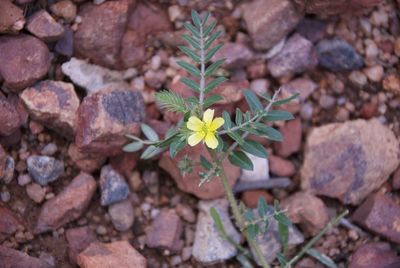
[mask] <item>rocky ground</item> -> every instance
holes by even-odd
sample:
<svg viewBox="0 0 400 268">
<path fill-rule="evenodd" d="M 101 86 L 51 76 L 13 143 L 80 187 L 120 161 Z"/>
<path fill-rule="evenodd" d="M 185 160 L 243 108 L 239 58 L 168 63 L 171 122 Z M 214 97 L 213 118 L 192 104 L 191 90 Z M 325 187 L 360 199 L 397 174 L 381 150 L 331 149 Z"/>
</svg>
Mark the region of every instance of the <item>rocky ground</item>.
<svg viewBox="0 0 400 268">
<path fill-rule="evenodd" d="M 147 122 L 162 136 L 170 126 L 179 120 L 176 115 L 162 111 L 154 104 L 154 92 L 165 87 L 190 97 L 191 92 L 178 81 L 185 73 L 177 67 L 176 60 L 185 58 L 175 47 L 182 43 L 183 22 L 190 20 L 190 10 L 211 11 L 223 33 L 224 47 L 217 56 L 228 58 L 223 71 L 231 80 L 217 88 L 224 98 L 217 107 L 232 111 L 236 107 L 245 107 L 241 90 L 247 87 L 260 94 L 281 88 L 282 97 L 299 91 L 300 99 L 284 107 L 297 117 L 285 124 L 276 123 L 286 139 L 281 143 L 265 143 L 271 153 L 268 160 L 254 158 L 254 172 L 241 171 L 226 164 L 230 181 L 237 193 L 247 206 L 254 207 L 259 196 L 264 196 L 269 203 L 278 198 L 296 226 L 290 231 L 291 254 L 320 230 L 332 217 L 347 208 L 351 214 L 314 246 L 330 257 L 341 267 L 400 267 L 400 258 L 397 253 L 400 242 L 400 150 L 399 146 L 400 128 L 400 38 L 399 1 L 389 0 L 299 0 L 207 1 L 63 0 L 0 0 L 0 267 L 61 267 L 100 268 L 105 267 L 240 267 L 233 259 L 237 251 L 220 238 L 213 226 L 209 211 L 212 205 L 219 210 L 227 230 L 237 242 L 241 239 L 231 220 L 227 202 L 223 198 L 223 191 L 216 179 L 199 188 L 197 172 L 182 176 L 175 165 L 188 151 L 184 150 L 173 160 L 166 154 L 150 161 L 139 161 L 138 154 L 121 153 L 121 148 L 127 141 L 125 134 L 139 134 L 139 122 Z M 268 260 L 277 268 L 276 254 L 281 248 L 276 236 L 276 225 L 272 222 L 270 231 L 258 239 Z M 324 267 L 311 258 L 306 256 L 296 267 Z M 190 154 L 194 156 L 201 154 L 204 148 L 197 146 Z"/>
</svg>

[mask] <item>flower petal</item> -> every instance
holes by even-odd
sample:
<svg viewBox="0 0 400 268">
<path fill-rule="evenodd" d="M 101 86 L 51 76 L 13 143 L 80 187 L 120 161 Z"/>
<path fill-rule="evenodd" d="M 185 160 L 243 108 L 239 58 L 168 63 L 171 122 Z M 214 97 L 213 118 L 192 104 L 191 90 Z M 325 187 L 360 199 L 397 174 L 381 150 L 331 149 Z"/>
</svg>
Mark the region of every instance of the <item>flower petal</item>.
<svg viewBox="0 0 400 268">
<path fill-rule="evenodd" d="M 213 132 L 208 132 L 205 138 L 205 142 L 206 144 L 209 148 L 213 149 L 217 148 L 218 144 L 218 140 Z"/>
<path fill-rule="evenodd" d="M 195 116 L 191 116 L 188 121 L 187 123 L 187 127 L 189 130 L 196 131 L 201 131 L 203 128 L 204 123 L 197 117 Z"/>
<path fill-rule="evenodd" d="M 212 109 L 208 109 L 204 112 L 203 117 L 203 121 L 206 125 L 208 128 L 211 124 L 214 116 L 214 110 Z"/>
<path fill-rule="evenodd" d="M 222 117 L 218 117 L 214 119 L 211 124 L 209 128 L 210 131 L 214 131 L 216 130 L 224 124 L 224 119 Z"/>
<path fill-rule="evenodd" d="M 202 131 L 198 132 L 193 133 L 191 136 L 189 136 L 188 140 L 188 144 L 191 146 L 195 146 L 196 145 L 205 137 L 205 133 Z"/>
</svg>

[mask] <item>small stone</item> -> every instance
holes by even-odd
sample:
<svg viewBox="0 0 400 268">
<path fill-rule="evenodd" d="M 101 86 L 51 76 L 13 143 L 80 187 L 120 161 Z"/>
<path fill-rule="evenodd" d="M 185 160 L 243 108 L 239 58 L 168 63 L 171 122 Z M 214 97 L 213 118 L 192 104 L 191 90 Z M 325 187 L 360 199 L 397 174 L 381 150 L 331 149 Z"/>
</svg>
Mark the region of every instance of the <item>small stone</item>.
<svg viewBox="0 0 400 268">
<path fill-rule="evenodd" d="M 375 82 L 380 82 L 382 79 L 384 75 L 384 70 L 382 66 L 378 65 L 377 66 L 369 67 L 371 68 L 364 69 L 364 72 L 370 81 Z"/>
<path fill-rule="evenodd" d="M 31 181 L 31 177 L 27 174 L 20 174 L 18 177 L 18 183 L 20 186 L 24 186 L 30 183 Z"/>
<path fill-rule="evenodd" d="M 75 4 L 69 0 L 62 0 L 51 5 L 50 8 L 51 12 L 57 16 L 60 17 L 64 18 L 67 22 L 71 22 L 75 19 L 77 11 L 77 8 Z"/>
<path fill-rule="evenodd" d="M 335 105 L 336 103 L 336 99 L 333 97 L 329 95 L 321 95 L 320 99 L 319 100 L 319 104 L 321 107 L 322 108 L 326 110 L 332 109 Z"/>
<path fill-rule="evenodd" d="M 281 203 L 281 208 L 287 210 L 286 214 L 292 222 L 296 224 L 300 224 L 301 229 L 309 235 L 314 236 L 319 233 L 320 230 L 326 226 L 329 221 L 329 217 L 327 208 L 322 200 L 311 194 L 307 192 L 297 192 L 297 193 L 285 199 Z"/>
<path fill-rule="evenodd" d="M 11 156 L 7 156 L 6 159 L 6 163 L 4 171 L 3 181 L 7 184 L 9 184 L 12 180 L 14 177 L 15 164 L 14 160 Z"/>
<path fill-rule="evenodd" d="M 264 200 L 268 203 L 274 202 L 273 201 L 273 196 L 270 195 L 267 191 L 261 190 L 249 190 L 251 191 L 246 191 L 242 193 L 241 199 L 246 206 L 246 207 L 251 208 L 257 208 L 258 206 L 258 202 L 260 197 L 264 198 Z"/>
<path fill-rule="evenodd" d="M 270 86 L 270 81 L 266 79 L 256 79 L 252 81 L 251 80 L 250 86 L 250 90 L 251 90 L 257 94 L 260 95 L 267 93 Z"/>
<path fill-rule="evenodd" d="M 371 196 L 360 206 L 357 209 L 352 215 L 352 219 L 357 223 L 371 231 L 395 243 L 400 243 L 400 206 L 396 203 L 389 197 L 381 193 L 378 193 L 372 196 Z"/>
<path fill-rule="evenodd" d="M 72 160 L 75 166 L 79 168 L 79 170 L 89 173 L 91 173 L 101 168 L 105 161 L 106 161 L 106 157 L 103 156 L 98 154 L 90 153 L 85 153 L 79 150 L 77 146 L 73 143 L 71 143 L 68 149 L 68 155 Z"/>
<path fill-rule="evenodd" d="M 384 79 L 382 85 L 385 90 L 392 92 L 397 95 L 400 95 L 400 77 L 396 74 L 388 74 Z"/>
<path fill-rule="evenodd" d="M 279 130 L 283 136 L 283 141 L 275 144 L 275 150 L 276 154 L 283 157 L 287 157 L 299 151 L 301 146 L 302 134 L 302 128 L 301 121 L 298 117 L 296 119 L 286 122 L 284 126 L 279 128 Z"/>
<path fill-rule="evenodd" d="M 109 214 L 112 222 L 116 230 L 123 232 L 128 230 L 132 227 L 134 220 L 134 212 L 133 207 L 130 200 L 126 200 L 121 202 L 115 203 L 109 206 L 108 210 L 108 214 Z"/>
<path fill-rule="evenodd" d="M 54 48 L 56 52 L 62 55 L 67 57 L 71 57 L 72 56 L 74 51 L 73 46 L 73 31 L 67 26 L 65 26 L 64 29 L 64 33 L 57 41 L 55 48 Z"/>
<path fill-rule="evenodd" d="M 318 56 L 314 47 L 312 43 L 297 33 L 287 40 L 287 41 L 281 51 L 268 62 L 268 68 L 273 77 L 280 77 L 285 76 L 291 74 L 298 74 L 312 69 L 317 66 L 318 62 Z"/>
<path fill-rule="evenodd" d="M 301 19 L 301 15 L 296 10 L 291 1 L 285 0 L 257 0 L 243 6 L 243 18 L 253 42 L 253 46 L 257 49 L 261 49 L 266 50 L 272 47 L 284 38 L 287 34 L 293 30 Z"/>
<path fill-rule="evenodd" d="M 44 200 L 46 192 L 46 189 L 41 187 L 39 184 L 33 183 L 29 185 L 26 188 L 27 195 L 35 202 L 37 203 L 41 203 Z"/>
<path fill-rule="evenodd" d="M 302 188 L 313 192 L 317 194 L 339 199 L 345 204 L 358 204 L 372 192 L 380 187 L 388 178 L 391 173 L 396 169 L 400 162 L 399 157 L 399 143 L 391 130 L 376 120 L 364 121 L 366 120 L 356 120 L 343 123 L 336 123 L 314 128 L 308 135 L 305 150 L 304 162 L 301 171 Z"/>
<path fill-rule="evenodd" d="M 12 3 L 12 1 L 4 0 L 0 2 L 0 33 L 4 34 L 5 33 L 17 33 L 21 30 L 23 29 L 25 23 L 24 14 L 23 10 L 17 6 Z"/>
<path fill-rule="evenodd" d="M 380 242 L 371 242 L 364 245 L 359 246 L 352 255 L 349 264 L 348 268 L 368 268 L 372 267 L 377 268 L 384 268 L 395 267 L 399 266 L 400 262 L 400 257 L 398 257 L 395 251 L 391 249 L 390 245 L 388 243 Z"/>
<path fill-rule="evenodd" d="M 90 175 L 82 172 L 72 180 L 69 185 L 53 198 L 45 202 L 40 212 L 35 231 L 36 234 L 44 233 L 51 230 L 55 230 L 74 220 L 78 219 L 90 203 L 92 197 L 96 190 L 96 180 Z"/>
<path fill-rule="evenodd" d="M 107 235 L 108 232 L 106 227 L 102 225 L 99 225 L 96 229 L 96 233 L 99 235 L 103 236 Z"/>
<path fill-rule="evenodd" d="M 317 46 L 317 50 L 319 55 L 319 64 L 323 67 L 331 71 L 335 72 L 339 72 L 357 70 L 361 68 L 364 64 L 363 59 L 350 44 L 343 40 L 335 38 L 337 39 L 324 39 L 319 42 Z"/>
<path fill-rule="evenodd" d="M 246 154 L 252 162 L 253 164 L 253 170 L 248 170 L 242 169 L 241 175 L 240 177 L 240 181 L 245 182 L 257 181 L 264 180 L 269 180 L 270 176 L 269 175 L 269 168 L 268 159 L 255 156 L 251 154 L 246 153 Z"/>
<path fill-rule="evenodd" d="M 173 22 L 177 20 L 178 19 L 182 19 L 183 17 L 183 13 L 180 6 L 178 5 L 172 5 L 168 7 L 168 13 L 170 20 L 171 21 Z"/>
<path fill-rule="evenodd" d="M 400 188 L 400 168 L 399 168 L 393 173 L 392 186 L 394 190 L 399 190 Z"/>
<path fill-rule="evenodd" d="M 308 103 L 303 104 L 300 111 L 300 115 L 302 119 L 307 120 L 311 120 L 313 116 L 313 107 L 310 103 L 306 102 Z"/>
<path fill-rule="evenodd" d="M 363 8 L 373 7 L 383 1 L 381 0 L 295 0 L 295 3 L 299 5 L 299 9 L 311 14 L 328 15 L 333 15 L 340 14 L 348 12 L 353 12 L 359 10 Z"/>
<path fill-rule="evenodd" d="M 5 97 L 0 91 L 0 135 L 7 136 L 14 134 L 19 128 L 21 126 L 22 122 L 17 110 L 10 97 Z M 0 53 L 1 55 L 1 50 Z"/>
<path fill-rule="evenodd" d="M 1 205 L 0 206 L 0 243 L 18 231 L 19 226 L 23 226 L 22 221 L 14 212 L 5 207 Z M 1 263 L 1 257 L 0 259 L 0 265 Z"/>
<path fill-rule="evenodd" d="M 11 268 L 16 268 L 20 267 L 27 268 L 49 268 L 54 267 L 47 263 L 37 258 L 32 257 L 27 254 L 5 246 L 0 246 L 0 267 Z"/>
<path fill-rule="evenodd" d="M 227 42 L 229 43 L 225 43 L 223 47 L 214 55 L 213 60 L 214 61 L 221 59 L 225 59 L 224 66 L 229 69 L 238 68 L 245 66 L 250 62 L 251 62 L 254 57 L 254 53 L 244 44 L 240 43 Z"/>
<path fill-rule="evenodd" d="M 56 22 L 47 11 L 43 10 L 39 10 L 31 16 L 28 19 L 26 27 L 28 31 L 40 39 L 46 42 L 50 42 L 54 41 L 58 39 L 63 35 L 64 31 L 63 26 Z"/>
<path fill-rule="evenodd" d="M 229 217 L 228 208 L 229 205 L 227 199 L 216 199 L 211 201 L 200 201 L 198 205 L 200 210 L 198 216 L 195 235 L 192 252 L 193 257 L 204 265 L 209 265 L 225 261 L 234 257 L 237 253 L 236 248 L 226 240 L 222 238 L 216 228 L 212 217 L 209 211 L 212 207 L 216 209 L 220 217 L 227 235 L 237 243 L 240 241 L 240 235 L 235 228 Z"/>
<path fill-rule="evenodd" d="M 47 185 L 47 184 L 56 180 L 64 174 L 64 164 L 63 162 L 52 157 L 44 156 L 39 156 L 36 155 L 28 157 L 27 162 L 27 168 L 30 175 L 36 182 L 43 186 Z"/>
<path fill-rule="evenodd" d="M 93 243 L 77 256 L 77 261 L 78 265 L 82 268 L 92 268 L 107 267 L 130 268 L 146 268 L 147 264 L 146 259 L 138 252 L 126 241 L 119 241 L 111 243 Z"/>
<path fill-rule="evenodd" d="M 318 86 L 313 80 L 306 78 L 297 78 L 293 80 L 292 80 L 281 87 L 282 94 L 288 97 L 296 93 L 299 93 L 299 97 L 301 101 L 304 101 L 308 99 L 311 94 L 317 90 Z"/>
<path fill-rule="evenodd" d="M 183 204 L 178 204 L 176 207 L 176 213 L 182 218 L 186 221 L 190 223 L 195 223 L 196 221 L 196 215 L 190 206 Z"/>
<path fill-rule="evenodd" d="M 183 241 L 181 237 L 183 231 L 183 227 L 182 222 L 177 214 L 172 210 L 167 210 L 159 213 L 158 215 L 154 220 L 147 234 L 147 238 L 146 243 L 148 247 L 153 248 L 166 249 L 172 252 L 177 252 L 181 250 L 183 246 Z"/>
<path fill-rule="evenodd" d="M 54 143 L 49 143 L 45 145 L 41 151 L 41 154 L 44 155 L 51 156 L 55 154 L 57 152 L 58 148 L 56 144 Z"/>
<path fill-rule="evenodd" d="M 328 26 L 327 22 L 318 19 L 312 18 L 308 18 L 306 17 L 298 24 L 295 31 L 307 39 L 314 43 L 322 39 L 326 34 L 327 24 Z"/>
<path fill-rule="evenodd" d="M 106 206 L 127 199 L 130 192 L 129 187 L 124 178 L 109 165 L 105 165 L 101 170 L 100 180 L 101 196 L 101 205 Z"/>
<path fill-rule="evenodd" d="M 68 229 L 65 234 L 66 240 L 68 244 L 68 253 L 69 259 L 71 263 L 75 264 L 76 262 L 77 255 L 87 248 L 91 243 L 96 241 L 96 237 L 93 231 L 87 226 L 83 227 L 80 227 L 76 228 Z"/>
<path fill-rule="evenodd" d="M 278 156 L 273 155 L 269 155 L 268 157 L 269 163 L 269 168 L 271 173 L 277 176 L 282 177 L 289 177 L 293 176 L 296 172 L 296 169 L 294 165 L 291 161 L 285 159 Z"/>
<path fill-rule="evenodd" d="M 363 72 L 359 71 L 352 71 L 349 76 L 349 80 L 355 85 L 361 88 L 362 88 L 368 83 L 366 75 Z"/>
<path fill-rule="evenodd" d="M 11 195 L 9 191 L 2 191 L 0 194 L 0 198 L 2 202 L 6 203 L 10 201 L 11 197 Z"/>
</svg>

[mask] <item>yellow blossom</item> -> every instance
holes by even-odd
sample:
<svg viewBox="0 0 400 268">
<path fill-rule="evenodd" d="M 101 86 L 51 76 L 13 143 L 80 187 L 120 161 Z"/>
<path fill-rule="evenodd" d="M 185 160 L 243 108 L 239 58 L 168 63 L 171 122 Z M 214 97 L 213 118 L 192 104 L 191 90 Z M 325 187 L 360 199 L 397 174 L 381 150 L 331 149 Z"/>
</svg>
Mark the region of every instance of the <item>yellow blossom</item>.
<svg viewBox="0 0 400 268">
<path fill-rule="evenodd" d="M 216 130 L 224 124 L 224 118 L 220 117 L 213 119 L 214 115 L 214 109 L 207 109 L 203 115 L 203 120 L 201 120 L 195 116 L 190 117 L 187 123 L 187 128 L 194 132 L 188 137 L 188 142 L 190 146 L 196 146 L 200 141 L 204 140 L 206 144 L 209 148 L 214 149 L 218 146 L 218 140 L 215 135 Z"/>
</svg>

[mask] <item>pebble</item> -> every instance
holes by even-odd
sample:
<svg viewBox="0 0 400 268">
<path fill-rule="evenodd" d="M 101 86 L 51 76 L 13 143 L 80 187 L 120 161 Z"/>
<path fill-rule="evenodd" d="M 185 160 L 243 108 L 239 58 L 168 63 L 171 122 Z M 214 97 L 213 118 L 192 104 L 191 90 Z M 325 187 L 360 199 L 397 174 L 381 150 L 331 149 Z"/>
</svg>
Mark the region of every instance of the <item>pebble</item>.
<svg viewBox="0 0 400 268">
<path fill-rule="evenodd" d="M 268 159 L 255 156 L 251 154 L 246 153 L 246 154 L 252 162 L 253 164 L 253 170 L 248 170 L 242 169 L 240 180 L 242 182 L 247 182 L 265 180 L 269 180 L 270 176 L 269 175 L 269 166 Z"/>
<path fill-rule="evenodd" d="M 336 99 L 333 97 L 329 95 L 322 95 L 319 100 L 319 104 L 322 108 L 327 110 L 331 109 L 335 106 L 336 102 Z"/>
<path fill-rule="evenodd" d="M 40 153 L 43 155 L 51 156 L 55 154 L 57 152 L 58 148 L 56 144 L 54 143 L 50 143 L 46 144 L 43 148 Z"/>
<path fill-rule="evenodd" d="M 287 122 L 283 126 L 279 128 L 279 130 L 283 136 L 283 142 L 274 143 L 275 153 L 282 157 L 288 157 L 293 154 L 298 152 L 300 150 L 302 138 L 302 124 L 300 118 L 295 119 Z"/>
<path fill-rule="evenodd" d="M 72 228 L 67 230 L 65 234 L 65 237 L 68 244 L 68 256 L 71 263 L 75 264 L 77 255 L 88 247 L 91 243 L 96 241 L 96 236 L 94 232 L 87 226 L 83 226 L 85 227 Z"/>
<path fill-rule="evenodd" d="M 43 186 L 47 185 L 47 184 L 56 180 L 64 174 L 64 164 L 63 162 L 52 157 L 46 156 L 39 156 L 36 155 L 28 157 L 27 162 L 27 168 L 30 175 L 36 182 Z"/>
<path fill-rule="evenodd" d="M 10 201 L 11 197 L 11 196 L 10 192 L 6 191 L 2 191 L 0 194 L 0 198 L 2 202 L 6 203 Z"/>
<path fill-rule="evenodd" d="M 392 73 L 394 74 L 388 74 L 384 79 L 382 84 L 384 89 L 397 95 L 400 95 L 400 77 L 396 74 Z"/>
<path fill-rule="evenodd" d="M 110 205 L 108 209 L 108 214 L 110 215 L 111 221 L 116 230 L 123 232 L 128 230 L 132 227 L 134 220 L 134 210 L 130 200 L 126 200 L 121 202 Z"/>
<path fill-rule="evenodd" d="M 28 184 L 32 181 L 30 176 L 28 175 L 30 174 L 19 174 L 18 179 L 18 183 L 20 186 L 24 186 Z"/>
<path fill-rule="evenodd" d="M 25 253 L 26 252 L 18 251 L 17 250 L 4 246 L 0 245 L 0 267 L 16 267 L 43 268 L 50 268 L 54 266 L 52 266 L 42 260 L 38 258 L 32 257 Z"/>
<path fill-rule="evenodd" d="M 52 16 L 45 10 L 39 10 L 28 18 L 26 27 L 28 31 L 40 39 L 46 42 L 52 42 L 57 40 L 64 34 L 64 30 L 63 26 L 56 22 Z"/>
<path fill-rule="evenodd" d="M 391 247 L 388 243 L 380 242 L 371 242 L 359 246 L 352 255 L 350 259 L 349 268 L 365 268 L 374 267 L 378 268 L 391 267 L 397 267 L 400 262 L 400 257 L 397 256 L 396 251 L 391 249 Z"/>
<path fill-rule="evenodd" d="M 6 162 L 4 171 L 3 180 L 6 184 L 8 184 L 13 180 L 14 176 L 15 164 L 14 160 L 11 156 L 7 156 L 6 158 Z"/>
<path fill-rule="evenodd" d="M 96 232 L 98 235 L 102 235 L 103 236 L 107 234 L 108 232 L 106 227 L 102 225 L 101 225 L 96 228 Z"/>
<path fill-rule="evenodd" d="M 46 192 L 46 189 L 41 187 L 39 184 L 33 183 L 31 184 L 29 184 L 26 188 L 27 195 L 35 202 L 37 203 L 41 203 L 44 200 Z"/>
<path fill-rule="evenodd" d="M 271 173 L 274 174 L 279 177 L 289 177 L 293 176 L 296 172 L 296 168 L 292 162 L 286 159 L 274 155 L 270 155 L 268 156 L 269 164 L 269 168 Z"/>
<path fill-rule="evenodd" d="M 378 65 L 377 66 L 369 67 L 371 68 L 364 69 L 364 72 L 370 81 L 375 82 L 380 82 L 382 79 L 384 75 L 384 70 L 382 66 Z"/>
<path fill-rule="evenodd" d="M 367 83 L 367 77 L 363 72 L 359 71 L 352 71 L 349 76 L 349 80 L 355 85 L 361 88 L 365 86 Z"/>
<path fill-rule="evenodd" d="M 77 8 L 75 4 L 72 1 L 68 0 L 62 0 L 51 5 L 50 8 L 51 12 L 56 15 L 56 16 L 61 17 L 67 21 L 67 22 L 71 22 L 75 19 L 77 12 Z"/>
<path fill-rule="evenodd" d="M 250 86 L 250 90 L 251 90 L 257 94 L 257 95 L 261 95 L 267 93 L 270 86 L 270 81 L 266 79 L 256 79 L 252 81 L 251 80 Z"/>
<path fill-rule="evenodd" d="M 130 192 L 129 187 L 124 178 L 108 164 L 101 169 L 100 181 L 101 195 L 101 206 L 107 206 L 120 201 L 127 199 Z"/>
<path fill-rule="evenodd" d="M 307 120 L 311 120 L 313 116 L 313 110 L 314 110 L 312 105 L 311 104 L 307 102 L 308 103 L 305 103 L 301 106 L 300 115 L 302 119 Z"/>
<path fill-rule="evenodd" d="M 21 30 L 23 29 L 25 23 L 24 14 L 23 10 L 16 5 L 15 5 L 10 1 L 1 1 L 0 4 L 0 33 L 4 34 L 5 33 L 17 33 Z"/>
<path fill-rule="evenodd" d="M 176 207 L 176 213 L 186 221 L 190 223 L 195 223 L 196 221 L 196 215 L 190 206 L 183 204 L 179 203 Z"/>
</svg>

